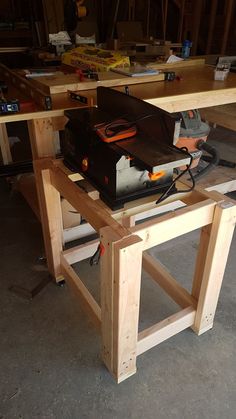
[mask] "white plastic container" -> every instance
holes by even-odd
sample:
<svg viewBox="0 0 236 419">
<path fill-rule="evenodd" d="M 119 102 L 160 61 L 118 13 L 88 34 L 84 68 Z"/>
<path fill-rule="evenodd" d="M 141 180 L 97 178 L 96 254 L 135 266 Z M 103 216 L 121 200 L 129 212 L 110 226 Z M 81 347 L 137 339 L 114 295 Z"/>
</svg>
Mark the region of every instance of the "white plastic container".
<svg viewBox="0 0 236 419">
<path fill-rule="evenodd" d="M 222 64 L 218 64 L 215 70 L 214 71 L 214 80 L 225 81 L 227 77 L 230 69 L 230 64 L 226 63 Z"/>
</svg>

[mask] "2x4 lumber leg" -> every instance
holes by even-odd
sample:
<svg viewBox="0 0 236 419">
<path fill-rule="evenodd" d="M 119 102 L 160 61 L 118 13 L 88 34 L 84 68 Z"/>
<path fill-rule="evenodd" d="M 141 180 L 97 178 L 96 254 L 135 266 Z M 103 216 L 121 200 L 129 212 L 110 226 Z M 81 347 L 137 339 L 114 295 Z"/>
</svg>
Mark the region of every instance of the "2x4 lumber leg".
<svg viewBox="0 0 236 419">
<path fill-rule="evenodd" d="M 0 148 L 4 165 L 6 165 L 12 162 L 12 157 L 10 147 L 9 138 L 8 140 L 8 135 L 5 123 L 0 123 Z"/>
<path fill-rule="evenodd" d="M 63 231 L 61 207 L 60 198 L 60 194 L 52 184 L 51 179 L 51 171 L 48 169 L 41 170 L 40 161 L 34 163 L 34 169 L 37 181 L 36 184 L 40 207 L 40 214 L 44 240 L 45 250 L 48 268 L 50 273 L 56 281 L 60 282 L 63 278 L 61 272 L 60 257 L 63 246 Z"/>
<path fill-rule="evenodd" d="M 203 261 L 202 278 L 200 290 L 195 289 L 195 293 L 199 293 L 198 303 L 195 320 L 193 328 L 198 335 L 199 335 L 212 328 L 222 282 L 231 242 L 236 222 L 236 205 L 230 202 L 226 201 L 217 205 L 214 216 L 205 258 Z M 204 242 L 202 246 L 206 246 Z"/>
<path fill-rule="evenodd" d="M 101 229 L 101 240 L 105 250 L 104 254 L 101 259 L 101 305 L 102 327 L 103 357 L 104 363 L 115 378 L 118 383 L 124 380 L 136 372 L 137 345 L 141 278 L 142 252 L 142 240 L 138 237 L 133 235 L 117 241 L 116 233 L 109 227 Z"/>
<path fill-rule="evenodd" d="M 201 233 L 200 237 L 199 248 L 196 261 L 195 270 L 192 287 L 192 296 L 197 300 L 198 300 L 200 292 L 203 274 L 204 269 L 206 261 L 207 252 L 209 244 L 212 226 L 212 224 L 208 224 L 210 225 L 205 226 L 201 229 Z"/>
<path fill-rule="evenodd" d="M 40 119 L 36 119 L 28 121 L 28 128 L 33 158 L 35 160 L 44 157 L 51 157 L 55 156 L 55 150 L 54 137 L 55 139 L 53 128 L 52 118 L 44 118 Z"/>
</svg>

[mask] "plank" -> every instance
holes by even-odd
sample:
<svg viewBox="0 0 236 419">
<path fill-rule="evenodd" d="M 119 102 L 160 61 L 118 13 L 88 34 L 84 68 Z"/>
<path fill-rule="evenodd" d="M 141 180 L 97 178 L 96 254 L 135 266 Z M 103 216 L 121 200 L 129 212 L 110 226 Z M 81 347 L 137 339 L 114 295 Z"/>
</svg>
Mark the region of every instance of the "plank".
<svg viewBox="0 0 236 419">
<path fill-rule="evenodd" d="M 220 291 L 232 238 L 236 222 L 236 205 L 232 202 L 227 201 L 219 204 L 216 207 L 211 233 L 207 248 L 207 252 L 204 262 L 204 267 L 202 270 L 202 277 L 198 303 L 195 321 L 193 328 L 196 332 L 199 335 L 212 328 Z"/>
<path fill-rule="evenodd" d="M 150 248 L 184 234 L 202 227 L 212 222 L 215 206 L 215 202 L 209 199 L 186 208 L 180 209 L 173 213 L 164 215 L 155 220 L 146 221 L 140 225 L 130 228 L 131 232 L 138 235 L 143 239 L 143 250 L 146 250 Z"/>
<path fill-rule="evenodd" d="M 98 239 L 96 239 L 85 243 L 81 245 L 75 246 L 70 249 L 64 251 L 63 254 L 64 259 L 66 260 L 69 265 L 80 262 L 80 261 L 88 258 L 92 256 L 96 251 L 99 244 L 100 243 Z"/>
<path fill-rule="evenodd" d="M 235 168 L 230 168 L 218 166 L 214 169 L 208 174 L 198 181 L 200 186 L 208 191 L 217 191 L 223 194 L 236 190 Z M 234 156 L 231 157 L 234 158 Z"/>
<path fill-rule="evenodd" d="M 211 123 L 215 123 L 223 127 L 231 130 L 236 131 L 236 117 L 235 119 L 236 111 L 236 103 L 231 103 L 233 104 L 229 104 L 218 106 L 214 106 L 206 108 L 201 109 L 201 118 Z"/>
<path fill-rule="evenodd" d="M 232 180 L 230 180 L 226 182 L 218 184 L 215 185 L 210 187 L 206 188 L 206 190 L 211 191 L 216 191 L 222 194 L 226 194 L 231 192 L 236 191 L 236 179 Z"/>
<path fill-rule="evenodd" d="M 33 84 L 39 88 L 47 94 L 56 94 L 66 92 L 69 90 L 77 91 L 92 90 L 98 87 L 102 86 L 106 87 L 121 86 L 143 83 L 162 81 L 164 80 L 164 75 L 160 74 L 150 75 L 134 77 L 129 77 L 110 71 L 98 73 L 99 80 L 87 79 L 86 78 L 82 81 L 79 80 L 79 76 L 75 73 L 71 74 L 60 75 L 50 76 L 46 76 L 35 79 L 31 79 Z"/>
<path fill-rule="evenodd" d="M 175 279 L 165 268 L 163 265 L 146 252 L 143 252 L 143 268 L 160 287 L 179 305 L 183 308 L 190 306 L 196 307 L 196 301 Z"/>
<path fill-rule="evenodd" d="M 51 174 L 49 169 L 41 170 L 40 164 L 34 163 L 34 170 L 37 180 L 36 184 L 40 210 L 40 215 L 43 232 L 45 250 L 49 272 L 56 281 L 60 281 L 63 279 L 61 271 L 61 266 L 60 257 L 63 245 L 63 234 L 62 217 L 60 199 L 60 195 L 59 193 L 52 184 L 51 179 Z"/>
<path fill-rule="evenodd" d="M 9 53 L 26 52 L 28 49 L 29 51 L 29 46 L 22 46 L 20 47 L 0 47 L 0 54 L 3 53 L 3 54 L 5 53 Z"/>
<path fill-rule="evenodd" d="M 210 90 L 201 92 L 197 92 L 179 95 L 173 96 L 171 98 L 166 97 L 150 99 L 145 99 L 145 101 L 164 110 L 171 113 L 181 111 L 192 109 L 198 109 L 206 107 L 214 106 L 218 101 L 219 105 L 223 104 L 234 103 L 236 96 L 236 87 L 226 89 L 221 89 L 220 92 L 217 90 Z"/>
<path fill-rule="evenodd" d="M 208 224 L 210 225 L 204 226 L 201 230 L 201 232 L 199 244 L 196 261 L 195 264 L 195 268 L 192 286 L 192 296 L 198 301 L 199 297 L 202 281 L 204 269 L 206 261 L 207 253 L 208 248 L 212 229 L 212 224 Z"/>
<path fill-rule="evenodd" d="M 137 355 L 141 354 L 164 341 L 176 334 L 180 332 L 193 325 L 196 313 L 196 310 L 192 307 L 188 307 L 173 315 L 168 317 L 162 321 L 151 327 L 143 331 L 138 334 Z"/>
<path fill-rule="evenodd" d="M 209 66 L 200 65 L 193 67 L 179 69 L 178 74 L 182 77 L 181 81 L 176 80 L 172 82 L 166 82 L 162 83 L 158 82 L 143 83 L 130 85 L 129 90 L 130 94 L 171 112 L 179 111 L 197 108 L 201 108 L 231 103 L 236 103 L 236 74 L 230 73 L 227 79 L 223 82 L 218 82 L 214 81 L 214 68 Z M 33 118 L 55 117 L 64 116 L 64 109 L 82 108 L 87 106 L 78 102 L 70 100 L 66 93 L 53 95 L 52 100 L 53 109 L 50 111 L 43 111 L 38 109 L 37 112 L 21 113 L 14 115 L 5 115 L 1 116 L 1 122 L 11 122 L 21 120 L 29 120 Z M 96 90 L 85 90 L 83 95 L 93 100 L 96 105 Z M 124 87 L 114 87 L 119 91 L 124 91 Z"/>
<path fill-rule="evenodd" d="M 51 165 L 52 171 L 52 178 L 53 184 L 63 197 L 68 200 L 71 204 L 91 225 L 97 232 L 99 229 L 108 225 L 112 226 L 115 231 L 122 237 L 126 236 L 130 234 L 125 228 L 120 225 L 114 220 L 106 209 L 100 206 L 80 188 L 68 179 L 60 168 L 55 166 Z"/>
<path fill-rule="evenodd" d="M 34 174 L 26 174 L 19 177 L 17 183 L 17 188 L 21 193 L 24 197 L 38 219 L 40 222 L 40 213 L 38 199 L 35 181 L 35 177 Z"/>
<path fill-rule="evenodd" d="M 148 63 L 148 67 L 159 70 L 163 70 L 168 71 L 168 70 L 173 71 L 180 70 L 185 68 L 189 68 L 193 67 L 202 66 L 205 64 L 205 58 L 201 57 L 201 58 L 196 57 L 192 57 L 190 58 L 182 61 L 178 61 L 173 63 L 163 63 L 157 62 L 151 63 L 153 62 Z"/>
<path fill-rule="evenodd" d="M 118 383 L 124 380 L 136 372 L 136 352 L 138 329 L 141 275 L 142 249 L 142 240 L 138 237 L 133 235 L 122 240 L 116 241 L 117 240 L 113 230 L 108 227 L 101 230 L 101 238 L 105 251 L 101 259 L 101 291 L 102 327 L 103 357 L 104 362 L 109 370 L 113 375 Z"/>
<path fill-rule="evenodd" d="M 79 297 L 81 304 L 82 302 L 82 307 L 86 312 L 96 327 L 100 329 L 101 327 L 101 309 L 80 278 L 69 264 L 63 254 L 61 256 L 61 268 L 62 272 L 65 277 L 66 281 L 72 289 L 75 294 Z"/>
<path fill-rule="evenodd" d="M 31 145 L 31 148 L 34 161 L 39 158 L 46 157 L 55 156 L 56 152 L 55 151 L 55 145 L 53 140 L 54 136 L 53 126 L 51 118 L 46 118 L 42 119 L 33 119 L 28 122 L 28 128 Z"/>
<path fill-rule="evenodd" d="M 25 94 L 33 99 L 35 103 L 36 103 L 42 107 L 42 109 L 48 110 L 52 109 L 52 104 L 51 97 L 48 95 L 44 94 L 44 92 L 38 88 L 37 87 L 33 87 L 31 83 L 27 80 L 19 75 L 16 71 L 11 70 L 4 65 L 0 63 L 0 73 L 2 77 L 15 86 Z"/>
<path fill-rule="evenodd" d="M 96 232 L 90 224 L 86 223 L 87 224 L 82 224 L 75 227 L 69 228 L 64 229 L 63 234 L 63 239 L 64 243 L 66 243 L 83 238 L 96 233 Z"/>
<path fill-rule="evenodd" d="M 12 162 L 12 158 L 9 140 L 7 131 L 6 124 L 2 123 L 0 123 L 0 148 L 3 162 L 5 165 L 10 163 Z"/>
</svg>

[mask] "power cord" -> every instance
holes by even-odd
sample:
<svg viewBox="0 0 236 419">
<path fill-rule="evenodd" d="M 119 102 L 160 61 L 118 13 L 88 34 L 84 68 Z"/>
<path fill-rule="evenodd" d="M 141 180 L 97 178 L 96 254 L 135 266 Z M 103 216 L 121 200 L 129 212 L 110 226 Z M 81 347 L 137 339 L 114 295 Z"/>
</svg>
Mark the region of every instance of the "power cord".
<svg viewBox="0 0 236 419">
<path fill-rule="evenodd" d="M 173 146 L 176 150 L 180 151 L 181 150 L 187 154 L 190 158 L 190 164 L 186 165 L 186 169 L 177 176 L 173 181 L 166 191 L 165 190 L 161 196 L 160 196 L 156 202 L 156 204 L 158 204 L 166 199 L 170 196 L 174 195 L 174 194 L 191 192 L 194 189 L 195 185 L 195 181 L 192 173 L 190 169 L 193 159 L 192 155 L 189 153 L 187 148 L 185 147 L 179 148 L 175 146 Z M 175 187 L 176 182 L 187 173 L 189 173 L 191 181 L 192 181 L 192 185 L 189 189 L 181 190 L 177 190 Z"/>
<path fill-rule="evenodd" d="M 125 121 L 121 123 L 119 122 L 116 123 L 115 121 L 112 122 L 107 125 L 106 126 L 105 131 L 105 135 L 109 138 L 113 137 L 114 136 L 118 133 L 128 129 L 134 126 L 138 122 L 151 117 L 156 116 L 153 114 L 150 114 L 146 115 L 142 116 L 144 117 L 140 117 L 135 120 L 131 121 Z"/>
</svg>

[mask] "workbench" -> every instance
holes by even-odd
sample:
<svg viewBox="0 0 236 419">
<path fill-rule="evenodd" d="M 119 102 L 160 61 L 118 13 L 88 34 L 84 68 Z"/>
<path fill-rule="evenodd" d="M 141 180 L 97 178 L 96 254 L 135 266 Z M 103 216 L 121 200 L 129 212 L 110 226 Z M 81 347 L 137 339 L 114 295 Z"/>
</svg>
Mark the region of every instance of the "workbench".
<svg viewBox="0 0 236 419">
<path fill-rule="evenodd" d="M 160 205 L 155 205 L 158 195 L 144 198 L 125 205 L 124 209 L 113 212 L 96 196 L 90 196 L 70 179 L 70 175 L 60 160 L 43 159 L 33 162 L 38 181 L 37 185 L 40 203 L 45 245 L 49 271 L 58 282 L 65 278 L 79 300 L 81 305 L 101 332 L 102 338 L 102 357 L 105 364 L 118 383 L 126 379 L 135 373 L 137 356 L 190 326 L 199 335 L 212 328 L 219 295 L 236 220 L 236 203 L 216 192 L 207 192 L 198 188 L 192 192 L 173 197 Z M 146 251 L 167 241 L 197 229 L 201 229 L 200 239 L 193 278 L 191 293 L 182 287 L 172 275 L 154 258 Z M 182 309 L 145 330 L 139 331 L 139 313 L 141 277 L 142 267 Z M 98 234 L 98 238 L 67 250 L 63 250 L 61 205 L 60 200 L 61 195 L 67 199 L 73 206 L 87 221 Z M 74 269 L 74 264 L 91 257 L 98 252 L 101 256 L 100 286 L 101 302 L 100 306 Z M 180 189 L 187 189 L 188 185 L 180 182 Z"/>
<path fill-rule="evenodd" d="M 133 95 L 170 112 L 180 111 L 197 108 L 201 109 L 213 106 L 233 103 L 236 102 L 236 74 L 230 73 L 227 79 L 223 82 L 214 80 L 214 67 L 204 65 L 203 60 L 198 60 L 194 66 L 185 65 L 180 63 L 179 66 L 169 67 L 169 70 L 174 70 L 180 79 L 172 82 L 162 81 L 151 82 L 143 77 L 143 83 L 127 85 L 129 94 Z M 64 115 L 65 109 L 71 109 L 79 107 L 86 107 L 92 103 L 96 104 L 96 90 L 92 81 L 90 90 L 82 90 L 82 95 L 88 99 L 88 105 L 77 102 L 70 99 L 67 93 L 64 92 L 51 95 L 52 101 L 52 109 L 47 111 L 43 110 L 37 102 L 33 111 L 26 111 L 15 114 L 0 116 L 0 148 L 4 164 L 11 163 L 12 159 L 11 152 L 6 127 L 7 122 L 23 121 L 27 121 L 32 153 L 33 159 L 51 156 L 55 156 L 59 135 L 59 131 L 63 130 L 67 120 Z M 17 89 L 16 85 L 9 88 L 9 96 L 18 98 L 27 102 L 27 95 Z M 29 193 L 25 188 L 24 195 L 38 216 L 39 214 L 38 207 L 35 203 L 35 194 Z M 223 192 L 228 192 L 232 190 L 232 181 L 228 190 L 225 177 L 223 180 L 226 186 Z M 123 92 L 127 86 L 116 86 L 115 89 Z M 71 229 L 68 235 L 68 239 L 76 237 Z M 99 81 L 96 85 L 101 85 Z M 32 83 L 32 90 L 34 86 Z"/>
<path fill-rule="evenodd" d="M 203 64 L 192 67 L 173 67 L 180 79 L 172 82 L 163 81 L 153 82 L 149 81 L 145 83 L 145 76 L 143 79 L 143 83 L 130 85 L 127 83 L 129 94 L 144 100 L 169 112 L 176 112 L 185 110 L 198 108 L 198 109 L 227 104 L 236 103 L 236 74 L 230 73 L 227 79 L 224 81 L 214 81 L 214 68 Z M 54 155 L 54 149 L 51 141 L 54 131 L 63 130 L 65 123 L 64 110 L 79 107 L 85 107 L 86 105 L 71 100 L 65 92 L 52 95 L 52 109 L 48 111 L 42 110 L 37 104 L 34 111 L 22 112 L 15 114 L 0 116 L 0 128 L 1 126 L 0 147 L 5 164 L 11 161 L 10 150 L 7 137 L 5 124 L 9 122 L 20 121 L 28 121 L 32 150 L 34 158 Z M 83 96 L 88 97 L 88 105 L 92 102 L 96 105 L 96 89 L 83 90 Z M 27 96 L 18 91 L 15 87 L 11 87 L 10 92 L 11 96 L 26 100 Z M 123 91 L 125 86 L 114 87 L 116 90 Z"/>
<path fill-rule="evenodd" d="M 119 383 L 136 372 L 136 359 L 138 355 L 187 327 L 192 327 L 199 335 L 213 327 L 214 316 L 236 219 L 236 209 L 235 204 L 216 192 L 208 192 L 198 189 L 189 195 L 181 198 L 181 202 L 187 206 L 158 218 L 135 225 L 136 221 L 158 214 L 159 208 L 155 205 L 156 197 L 149 198 L 145 201 L 136 201 L 119 212 L 113 214 L 98 198 L 94 199 L 78 188 L 68 177 L 61 166 L 61 162 L 50 159 L 55 155 L 54 140 L 56 131 L 63 130 L 66 122 L 63 110 L 86 106 L 79 103 L 71 102 L 66 93 L 59 93 L 52 98 L 52 110 L 46 111 L 36 107 L 35 111 L 0 117 L 0 146 L 5 164 L 12 160 L 6 130 L 6 123 L 16 121 L 27 121 L 29 130 L 44 239 L 49 271 L 57 282 L 65 278 L 82 300 L 85 307 L 102 331 L 103 353 L 103 361 Z M 201 65 L 195 68 L 178 68 L 179 79 L 172 82 L 150 82 L 145 84 L 129 86 L 129 93 L 170 112 L 232 103 L 236 102 L 236 75 L 231 73 L 225 82 L 214 81 L 212 67 Z M 152 259 L 146 251 L 154 246 L 198 228 L 202 229 L 195 271 L 193 277 L 192 292 L 188 293 L 157 261 Z M 181 307 L 181 311 L 146 330 L 138 332 L 138 325 L 141 271 L 141 265 Z M 81 214 L 99 235 L 99 239 L 74 249 L 63 251 L 63 231 L 60 199 L 61 195 Z M 91 256 L 96 250 L 100 241 L 105 252 L 101 259 L 101 308 L 75 273 L 71 265 Z M 96 103 L 96 90 L 82 91 L 85 96 Z M 115 87 L 123 92 L 124 87 Z M 229 191 L 226 185 L 222 192 Z M 171 211 L 177 207 L 171 207 Z"/>
</svg>

